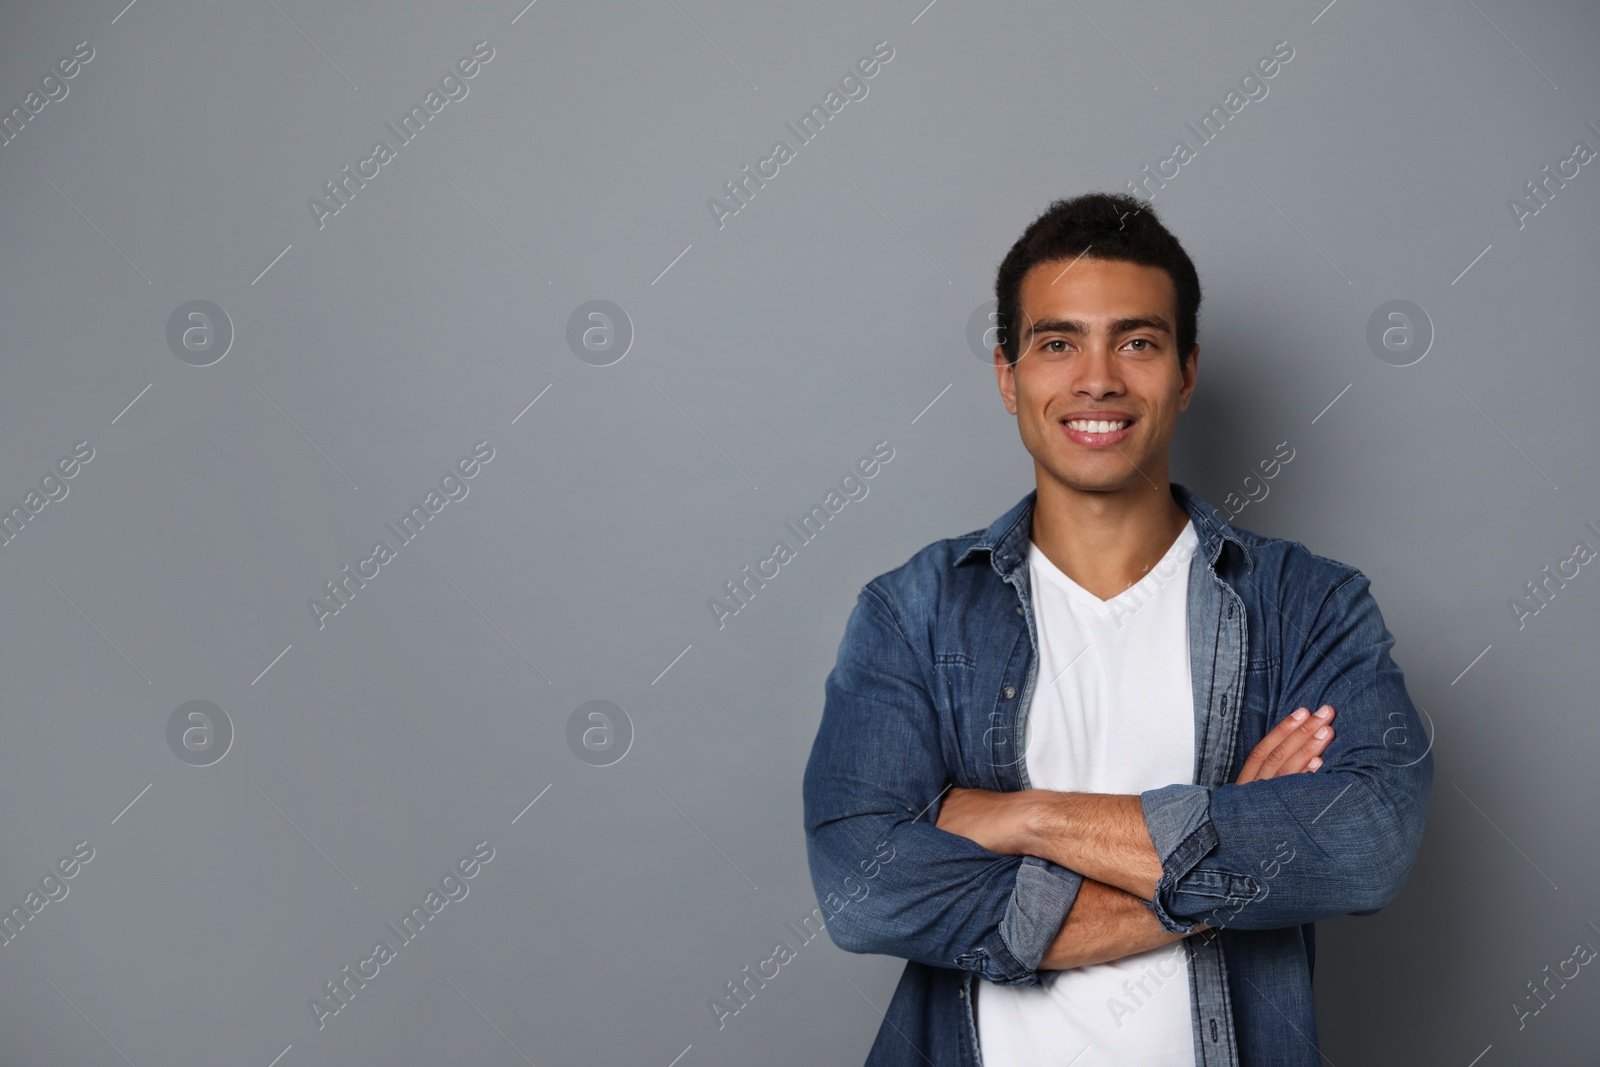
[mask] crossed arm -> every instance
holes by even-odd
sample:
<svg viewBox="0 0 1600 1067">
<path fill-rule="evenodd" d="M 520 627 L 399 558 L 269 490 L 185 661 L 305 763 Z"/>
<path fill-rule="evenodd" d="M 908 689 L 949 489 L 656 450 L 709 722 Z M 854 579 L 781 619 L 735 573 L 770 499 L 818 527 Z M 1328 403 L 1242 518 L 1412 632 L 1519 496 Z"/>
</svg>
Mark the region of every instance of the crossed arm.
<svg viewBox="0 0 1600 1067">
<path fill-rule="evenodd" d="M 908 624 L 883 588 L 868 583 L 848 621 L 803 782 L 804 820 L 811 878 L 833 941 L 846 951 L 889 955 L 930 966 L 967 970 L 996 984 L 1041 984 L 1040 972 L 1098 962 L 1165 944 L 1206 924 L 1242 930 L 1278 929 L 1341 914 L 1373 914 L 1398 894 L 1420 843 L 1432 770 L 1429 741 L 1388 650 L 1394 642 L 1358 572 L 1332 589 L 1283 657 L 1277 707 L 1327 702 L 1341 707 L 1339 739 L 1319 757 L 1282 743 L 1315 719 L 1276 727 L 1252 752 L 1236 782 L 1215 786 L 1174 783 L 1133 796 L 942 789 L 951 779 L 951 724 L 940 720 L 929 656 L 906 637 Z"/>
<path fill-rule="evenodd" d="M 946 796 L 935 826 L 1002 854 L 1040 856 L 1085 876 L 1072 906 L 1039 965 L 1039 970 L 1059 970 L 1108 961 L 1168 944 L 1188 935 L 1164 930 L 1146 902 L 1153 899 L 1163 870 L 1143 815 L 1140 796 L 1028 790 L 1012 793 L 953 787 Z M 1253 749 L 1236 782 L 1314 771 L 1321 763 L 1320 754 L 1332 739 L 1334 710 L 1325 704 L 1314 716 L 1302 708 L 1284 719 Z M 1202 923 L 1190 933 L 1211 929 Z"/>
</svg>

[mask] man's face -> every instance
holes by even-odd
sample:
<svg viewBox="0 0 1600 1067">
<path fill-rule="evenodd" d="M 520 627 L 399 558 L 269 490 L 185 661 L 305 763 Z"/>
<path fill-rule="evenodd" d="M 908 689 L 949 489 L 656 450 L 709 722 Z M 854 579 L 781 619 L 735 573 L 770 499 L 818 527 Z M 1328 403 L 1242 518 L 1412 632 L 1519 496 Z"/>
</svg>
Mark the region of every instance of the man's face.
<svg viewBox="0 0 1600 1067">
<path fill-rule="evenodd" d="M 1117 260 L 1083 258 L 1038 263 L 1026 273 L 1019 288 L 1020 323 L 1015 325 L 1019 358 L 1013 368 L 998 345 L 994 353 L 997 377 L 1006 408 L 1018 418 L 1019 432 L 1040 473 L 1078 491 L 1106 492 L 1165 484 L 1170 444 L 1178 413 L 1186 408 L 1197 380 L 1198 344 L 1187 364 L 1181 368 L 1176 347 L 1177 298 L 1171 278 L 1163 269 Z"/>
</svg>

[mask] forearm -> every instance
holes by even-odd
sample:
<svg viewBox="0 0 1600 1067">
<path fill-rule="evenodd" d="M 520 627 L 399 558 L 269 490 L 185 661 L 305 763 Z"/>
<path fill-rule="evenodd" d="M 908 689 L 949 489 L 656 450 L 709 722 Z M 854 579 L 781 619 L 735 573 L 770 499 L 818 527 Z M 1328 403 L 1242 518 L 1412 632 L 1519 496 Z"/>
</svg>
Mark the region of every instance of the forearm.
<svg viewBox="0 0 1600 1067">
<path fill-rule="evenodd" d="M 1150 902 L 1164 928 L 1177 932 L 1198 918 L 1220 927 L 1255 931 L 1296 926 L 1338 914 L 1367 914 L 1384 906 L 1400 891 L 1421 842 L 1432 776 L 1431 743 L 1389 651 L 1394 642 L 1360 573 L 1356 571 L 1325 595 L 1306 628 L 1296 627 L 1281 655 L 1282 680 L 1254 714 L 1277 708 L 1337 706 L 1340 726 L 1316 771 L 1219 784 L 1174 784 L 1141 793 L 1149 833 L 1165 871 Z M 1246 745 L 1262 723 L 1253 716 L 1239 725 Z"/>
<path fill-rule="evenodd" d="M 875 579 L 862 588 L 840 642 L 838 660 L 825 681 L 823 713 L 803 777 L 802 791 L 808 864 L 822 914 L 833 942 L 846 951 L 886 954 L 932 966 L 965 970 L 997 984 L 1040 984 L 1036 965 L 1067 914 L 1082 877 L 1039 857 L 999 855 L 932 825 L 952 776 L 940 723 L 944 715 L 929 688 L 932 647 L 912 646 L 906 634 L 916 629 L 900 622 L 888 580 Z"/>
<path fill-rule="evenodd" d="M 1167 786 L 1144 795 L 1156 846 L 1168 855 L 1168 870 L 1152 900 L 1167 929 L 1181 929 L 1185 922 L 1202 919 L 1218 926 L 1255 931 L 1295 926 L 1341 914 L 1368 913 L 1382 908 L 1400 891 L 1419 845 L 1425 818 L 1426 788 L 1432 773 L 1427 760 L 1388 779 L 1335 770 L 1201 790 L 1193 786 Z"/>
<path fill-rule="evenodd" d="M 856 793 L 871 786 L 858 779 L 833 779 L 815 770 L 807 775 L 806 800 L 807 852 L 813 883 L 832 941 L 847 952 L 883 954 L 932 966 L 967 970 L 996 984 L 1039 985 L 1038 964 L 1070 910 L 1082 876 L 1035 856 L 1003 856 L 921 820 L 866 808 L 877 806 Z M 842 809 L 855 814 L 835 816 Z"/>
<path fill-rule="evenodd" d="M 1161 860 L 1150 837 L 1139 795 L 1101 794 L 1030 790 L 1027 797 L 1020 851 L 1041 857 L 1144 900 L 1152 900 L 1163 872 Z"/>
<path fill-rule="evenodd" d="M 1039 970 L 1064 970 L 1113 960 L 1182 940 L 1187 935 L 1166 932 L 1144 901 L 1125 890 L 1085 877 L 1070 911 L 1040 964 Z"/>
</svg>

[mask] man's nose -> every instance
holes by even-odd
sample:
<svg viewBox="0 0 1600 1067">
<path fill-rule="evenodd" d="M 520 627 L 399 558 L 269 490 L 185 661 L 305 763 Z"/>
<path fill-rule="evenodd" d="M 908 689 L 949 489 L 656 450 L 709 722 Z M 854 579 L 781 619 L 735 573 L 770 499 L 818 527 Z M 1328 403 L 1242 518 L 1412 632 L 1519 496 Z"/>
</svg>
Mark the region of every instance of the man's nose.
<svg viewBox="0 0 1600 1067">
<path fill-rule="evenodd" d="M 1092 343 L 1084 347 L 1083 358 L 1079 362 L 1079 373 L 1073 387 L 1077 393 L 1098 397 L 1115 394 L 1121 391 L 1122 385 L 1115 360 L 1105 344 Z"/>
</svg>

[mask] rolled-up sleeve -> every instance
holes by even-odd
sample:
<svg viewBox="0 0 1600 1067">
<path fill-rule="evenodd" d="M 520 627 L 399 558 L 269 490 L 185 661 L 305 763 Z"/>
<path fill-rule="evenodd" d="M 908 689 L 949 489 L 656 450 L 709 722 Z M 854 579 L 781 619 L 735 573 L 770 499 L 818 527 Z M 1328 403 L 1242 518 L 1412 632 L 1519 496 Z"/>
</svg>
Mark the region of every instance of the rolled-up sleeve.
<svg viewBox="0 0 1600 1067">
<path fill-rule="evenodd" d="M 849 952 L 886 954 L 935 966 L 967 970 L 997 984 L 1040 985 L 1038 967 L 1077 896 L 1081 875 L 1040 857 L 1001 855 L 936 826 L 940 797 L 958 773 L 947 765 L 941 749 L 939 712 L 931 695 L 931 651 L 913 644 L 889 594 L 874 582 L 863 588 L 847 622 L 834 667 L 826 679 L 823 715 L 804 774 L 804 819 L 810 876 L 834 943 Z"/>
<path fill-rule="evenodd" d="M 1335 707 L 1335 738 L 1324 751 L 1320 770 L 1215 787 L 1176 783 L 1140 794 L 1145 821 L 1163 869 L 1150 908 L 1167 931 L 1188 932 L 1200 923 L 1242 929 L 1271 929 L 1297 925 L 1340 914 L 1369 914 L 1388 904 L 1401 891 L 1421 842 L 1432 779 L 1431 745 L 1389 650 L 1393 643 L 1364 576 L 1354 571 L 1328 593 L 1316 612 L 1299 621 L 1293 662 L 1285 665 L 1283 690 L 1269 718 L 1272 725 L 1295 708 Z"/>
</svg>

